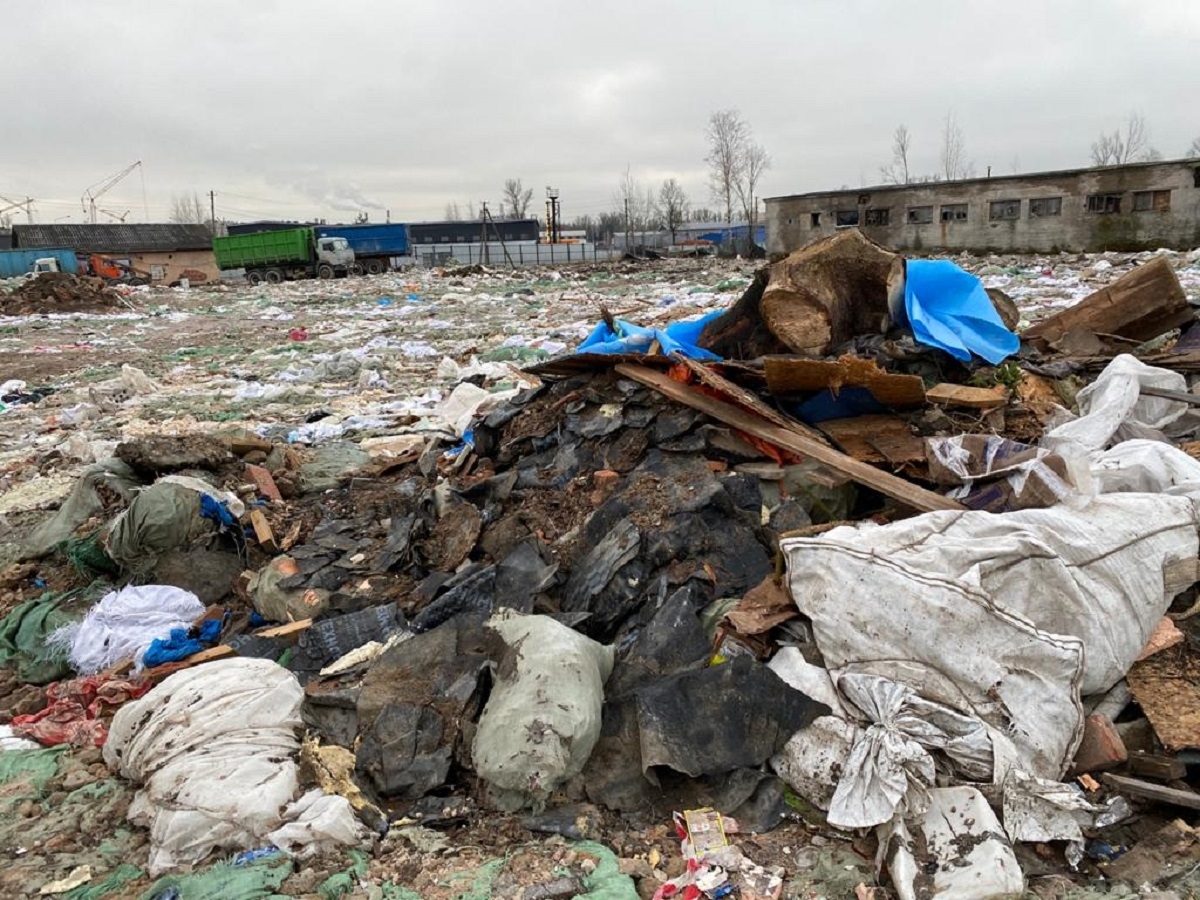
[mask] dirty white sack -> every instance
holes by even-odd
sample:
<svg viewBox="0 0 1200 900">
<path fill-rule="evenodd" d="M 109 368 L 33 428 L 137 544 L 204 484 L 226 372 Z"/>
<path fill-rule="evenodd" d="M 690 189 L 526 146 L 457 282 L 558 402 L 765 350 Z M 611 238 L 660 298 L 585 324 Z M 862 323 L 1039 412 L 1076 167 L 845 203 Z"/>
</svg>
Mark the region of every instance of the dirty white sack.
<svg viewBox="0 0 1200 900">
<path fill-rule="evenodd" d="M 204 614 L 205 607 L 195 594 L 177 587 L 166 585 L 128 586 L 105 595 L 89 609 L 83 620 L 59 628 L 46 637 L 49 645 L 70 647 L 69 657 L 72 668 L 84 675 L 95 674 L 128 657 L 133 659 L 136 670 L 142 670 L 144 653 L 156 638 L 167 638 L 174 628 L 188 628 Z"/>
<path fill-rule="evenodd" d="M 939 900 L 986 900 L 1021 896 L 1025 889 L 1025 879 L 1015 855 L 994 813 L 981 793 L 973 787 L 961 786 L 930 790 L 928 810 L 922 818 L 910 823 L 900 819 L 879 828 L 880 851 L 885 857 L 895 890 L 901 900 L 935 897 Z M 919 859 L 912 850 L 918 844 L 924 847 Z M 923 838 L 917 843 L 909 826 Z"/>
<path fill-rule="evenodd" d="M 1179 373 L 1147 365 L 1129 354 L 1122 354 L 1112 360 L 1097 379 L 1078 393 L 1079 418 L 1053 428 L 1042 437 L 1041 446 L 1066 454 L 1099 450 L 1125 440 L 1138 439 L 1163 440 L 1162 429 L 1184 416 L 1189 410 L 1188 404 L 1175 400 L 1141 395 L 1141 387 L 1152 387 L 1184 392 L 1188 390 L 1186 379 Z"/>
<path fill-rule="evenodd" d="M 613 667 L 613 648 L 598 643 L 547 616 L 524 615 L 505 608 L 488 619 L 487 627 L 497 633 L 507 647 L 497 673 L 497 682 L 482 712 L 471 748 L 475 772 L 491 786 L 494 801 L 500 809 L 513 810 L 528 804 L 540 805 L 556 787 L 582 771 L 599 736 L 604 685 Z"/>
<path fill-rule="evenodd" d="M 283 813 L 297 791 L 296 751 L 303 691 L 293 674 L 269 660 L 234 658 L 176 672 L 144 696 L 125 705 L 116 713 L 103 754 L 108 767 L 142 786 L 127 812 L 130 822 L 150 828 L 151 849 L 148 868 L 154 874 L 199 861 L 215 848 L 246 849 L 261 846 L 284 822 Z"/>
<path fill-rule="evenodd" d="M 306 859 L 342 846 L 355 846 L 370 840 L 370 832 L 358 819 L 349 801 L 341 795 L 324 793 L 320 788 L 314 788 L 289 805 L 282 816 L 286 824 L 268 834 L 267 838 L 271 844 L 302 859 Z"/>
<path fill-rule="evenodd" d="M 792 596 L 812 621 L 814 637 L 842 694 L 873 723 L 856 742 L 830 806 L 830 822 L 862 824 L 883 821 L 901 805 L 920 813 L 924 788 L 933 781 L 924 749 L 944 750 L 960 776 L 1002 783 L 1011 769 L 1057 780 L 1069 765 L 1082 734 L 1081 693 L 1103 692 L 1126 673 L 1171 601 L 1167 575 L 1177 561 L 1194 559 L 1198 549 L 1196 513 L 1190 499 L 1146 494 L 1115 494 L 1097 497 L 1081 511 L 1060 507 L 1011 513 L 936 512 L 884 526 L 845 526 L 820 536 L 783 541 Z M 949 751 L 969 738 L 969 753 L 955 760 Z M 919 698 L 897 695 L 887 681 L 911 688 Z M 993 763 L 988 774 L 983 734 L 990 736 Z M 986 732 L 965 727 L 958 714 L 987 726 Z M 862 681 L 862 674 L 882 676 L 886 681 Z"/>
</svg>

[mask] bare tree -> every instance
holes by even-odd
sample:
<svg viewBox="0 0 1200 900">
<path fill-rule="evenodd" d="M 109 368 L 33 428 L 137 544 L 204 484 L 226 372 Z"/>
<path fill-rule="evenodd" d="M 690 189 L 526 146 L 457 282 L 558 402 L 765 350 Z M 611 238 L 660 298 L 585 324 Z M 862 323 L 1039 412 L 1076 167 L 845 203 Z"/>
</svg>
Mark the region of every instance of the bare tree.
<svg viewBox="0 0 1200 900">
<path fill-rule="evenodd" d="M 1186 154 L 1187 158 L 1193 158 L 1200 157 L 1200 135 L 1199 137 L 1194 138 Z"/>
<path fill-rule="evenodd" d="M 664 225 L 671 234 L 671 242 L 674 246 L 677 231 L 679 227 L 686 219 L 688 208 L 688 200 L 682 187 L 674 177 L 664 181 L 659 191 L 658 204 Z"/>
<path fill-rule="evenodd" d="M 468 200 L 466 206 L 466 218 L 473 221 L 478 219 L 475 204 L 473 200 Z"/>
<path fill-rule="evenodd" d="M 507 206 L 512 217 L 516 219 L 524 219 L 533 193 L 532 189 L 524 189 L 521 179 L 506 179 L 502 196 L 502 205 Z"/>
<path fill-rule="evenodd" d="M 710 152 L 706 158 L 710 168 L 709 178 L 713 199 L 724 209 L 726 223 L 732 223 L 734 203 L 737 194 L 737 184 L 741 180 L 744 149 L 749 137 L 749 129 L 737 110 L 716 111 L 710 116 L 707 134 Z"/>
<path fill-rule="evenodd" d="M 1091 146 L 1091 160 L 1096 166 L 1121 165 L 1136 162 L 1154 161 L 1162 158 L 1161 154 L 1154 148 L 1149 145 L 1149 130 L 1147 122 L 1143 114 L 1137 111 L 1131 111 L 1123 125 L 1110 133 L 1103 131 Z"/>
<path fill-rule="evenodd" d="M 169 222 L 180 224 L 209 224 L 210 217 L 208 208 L 202 203 L 198 194 L 193 192 L 191 196 L 185 195 L 172 195 L 171 208 L 169 216 Z"/>
<path fill-rule="evenodd" d="M 737 192 L 747 224 L 747 252 L 752 249 L 757 218 L 757 187 L 764 173 L 770 168 L 771 159 L 769 154 L 761 144 L 748 139 L 742 151 L 741 176 L 737 183 Z"/>
<path fill-rule="evenodd" d="M 446 204 L 444 211 L 444 217 L 446 221 L 461 221 L 462 217 L 461 211 L 457 201 L 453 201 Z"/>
<path fill-rule="evenodd" d="M 947 115 L 944 126 L 941 156 L 942 174 L 946 180 L 956 180 L 971 177 L 974 172 L 974 163 L 967 161 L 964 135 L 958 123 L 956 115 L 952 109 Z"/>
<path fill-rule="evenodd" d="M 896 129 L 893 136 L 893 154 L 892 163 L 888 166 L 882 166 L 880 170 L 885 183 L 898 184 L 910 184 L 909 162 L 908 160 L 911 143 L 911 135 L 905 124 L 899 124 Z"/>
</svg>

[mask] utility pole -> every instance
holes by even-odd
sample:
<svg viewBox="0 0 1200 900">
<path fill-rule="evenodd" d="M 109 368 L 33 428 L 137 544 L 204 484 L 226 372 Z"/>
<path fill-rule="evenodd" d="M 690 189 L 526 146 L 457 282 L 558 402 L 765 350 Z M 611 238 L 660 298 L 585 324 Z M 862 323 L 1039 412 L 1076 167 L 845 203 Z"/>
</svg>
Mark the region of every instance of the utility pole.
<svg viewBox="0 0 1200 900">
<path fill-rule="evenodd" d="M 488 216 L 487 202 L 482 200 L 480 217 L 481 225 L 481 236 L 482 252 L 484 264 L 490 263 L 487 242 L 487 229 L 486 225 Z"/>
<path fill-rule="evenodd" d="M 559 190 L 548 186 L 546 189 L 547 196 L 549 234 L 550 244 L 557 244 L 561 239 L 560 213 L 559 206 Z"/>
<path fill-rule="evenodd" d="M 215 214 L 215 191 L 210 190 L 210 229 L 213 236 L 215 237 L 217 228 Z"/>
</svg>

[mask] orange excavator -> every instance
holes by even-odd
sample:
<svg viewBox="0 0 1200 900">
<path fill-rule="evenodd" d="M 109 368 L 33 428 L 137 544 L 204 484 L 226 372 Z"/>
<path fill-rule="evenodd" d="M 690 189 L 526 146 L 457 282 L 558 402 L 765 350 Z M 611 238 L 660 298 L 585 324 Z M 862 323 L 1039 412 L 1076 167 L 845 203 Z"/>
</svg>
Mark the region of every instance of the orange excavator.
<svg viewBox="0 0 1200 900">
<path fill-rule="evenodd" d="M 88 258 L 88 269 L 91 274 L 109 281 L 130 284 L 148 284 L 151 279 L 151 273 L 138 269 L 127 263 L 120 260 L 108 258 L 98 254 L 91 254 Z"/>
</svg>

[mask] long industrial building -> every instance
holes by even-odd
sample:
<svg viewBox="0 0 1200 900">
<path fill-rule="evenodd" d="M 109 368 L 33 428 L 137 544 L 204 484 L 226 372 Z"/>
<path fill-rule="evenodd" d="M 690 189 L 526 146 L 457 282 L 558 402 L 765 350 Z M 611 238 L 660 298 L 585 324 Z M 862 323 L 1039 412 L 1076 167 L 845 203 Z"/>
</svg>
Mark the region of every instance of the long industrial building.
<svg viewBox="0 0 1200 900">
<path fill-rule="evenodd" d="M 1200 158 L 1059 171 L 809 193 L 766 198 L 767 252 L 782 255 L 843 228 L 858 227 L 878 242 L 907 251 L 1044 252 L 1188 248 L 1200 246 Z"/>
</svg>

